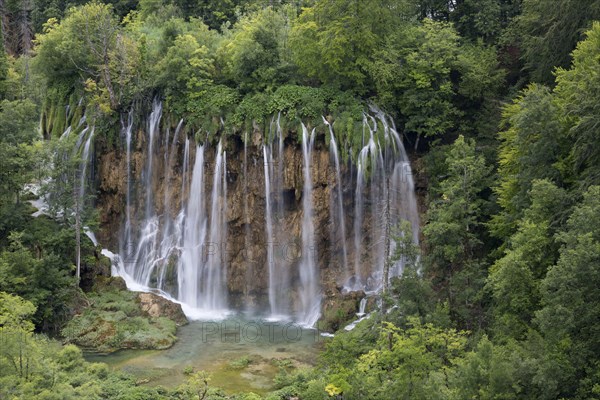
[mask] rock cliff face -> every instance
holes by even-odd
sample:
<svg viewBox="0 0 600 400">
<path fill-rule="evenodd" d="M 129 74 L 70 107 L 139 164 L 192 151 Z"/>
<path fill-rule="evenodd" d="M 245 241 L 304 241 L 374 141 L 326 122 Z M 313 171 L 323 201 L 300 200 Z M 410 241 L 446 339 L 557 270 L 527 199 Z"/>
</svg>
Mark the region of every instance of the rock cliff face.
<svg viewBox="0 0 600 400">
<path fill-rule="evenodd" d="M 269 282 L 267 259 L 268 240 L 265 225 L 265 175 L 263 151 L 263 134 L 257 130 L 250 135 L 246 148 L 239 136 L 227 136 L 223 144 L 227 155 L 227 209 L 226 214 L 227 240 L 218 250 L 227 263 L 227 285 L 230 306 L 240 309 L 264 309 L 268 304 L 267 294 Z M 355 215 L 356 169 L 349 163 L 341 163 L 341 189 L 346 230 L 346 246 L 348 266 L 342 265 L 343 242 L 335 237 L 340 225 L 332 214 L 332 200 L 338 191 L 335 165 L 330 154 L 325 133 L 316 135 L 310 166 L 313 184 L 312 199 L 316 249 L 315 256 L 320 276 L 321 290 L 324 294 L 338 292 L 347 277 L 347 270 L 354 268 L 353 228 Z M 195 158 L 195 145 L 191 134 L 183 128 L 178 136 L 169 138 L 168 134 L 158 138 L 154 147 L 152 168 L 156 171 L 150 183 L 144 184 L 148 161 L 148 135 L 145 129 L 138 129 L 133 136 L 130 155 L 130 212 L 133 229 L 138 231 L 144 211 L 147 190 L 151 190 L 156 214 L 163 218 L 168 215 L 174 220 L 182 207 L 194 193 L 189 193 L 190 170 Z M 278 193 L 269 194 L 282 200 L 283 210 L 272 218 L 276 233 L 274 248 L 275 260 L 288 270 L 292 289 L 299 278 L 298 265 L 301 255 L 302 200 L 304 183 L 302 147 L 297 140 L 297 132 L 286 132 L 282 170 L 283 181 Z M 128 247 L 122 243 L 122 234 L 127 211 L 128 174 L 126 153 L 122 144 L 118 149 L 97 149 L 98 182 L 98 202 L 101 231 L 98 236 L 101 243 L 115 251 Z M 364 189 L 365 205 L 361 228 L 362 251 L 360 255 L 365 277 L 373 272 L 376 263 L 369 250 L 381 239 L 374 236 L 374 214 L 372 204 L 371 188 L 368 184 Z M 215 167 L 215 147 L 205 153 L 205 175 L 211 178 Z M 186 137 L 190 138 L 189 155 L 190 164 L 185 172 L 184 142 Z M 205 194 L 211 194 L 212 179 L 205 179 Z M 299 295 L 292 290 L 290 296 L 292 302 Z"/>
</svg>

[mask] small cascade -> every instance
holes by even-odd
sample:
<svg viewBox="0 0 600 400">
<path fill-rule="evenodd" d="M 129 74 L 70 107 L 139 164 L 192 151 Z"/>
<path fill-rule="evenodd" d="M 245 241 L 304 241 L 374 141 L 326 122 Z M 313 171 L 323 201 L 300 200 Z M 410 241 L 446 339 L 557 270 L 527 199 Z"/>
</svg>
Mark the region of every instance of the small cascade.
<svg viewBox="0 0 600 400">
<path fill-rule="evenodd" d="M 181 210 L 184 211 L 185 200 L 187 191 L 189 187 L 189 171 L 190 149 L 190 139 L 186 136 L 185 140 L 182 170 L 181 198 Z"/>
<path fill-rule="evenodd" d="M 167 134 L 165 146 L 166 150 L 164 155 L 165 159 L 165 181 L 168 183 L 165 185 L 163 205 L 164 204 L 166 222 L 167 230 L 172 229 L 169 210 L 171 209 L 171 197 L 172 192 L 171 189 L 172 185 L 169 183 L 172 177 L 172 171 L 174 167 L 175 157 L 175 151 L 176 153 L 178 139 L 183 125 L 183 119 L 181 119 L 178 124 L 175 130 L 171 144 L 169 141 L 169 135 Z"/>
<path fill-rule="evenodd" d="M 316 264 L 316 245 L 314 237 L 315 230 L 312 218 L 313 211 L 312 196 L 311 159 L 315 132 L 314 128 L 309 136 L 307 127 L 302 123 L 302 140 L 304 183 L 302 198 L 303 205 L 302 232 L 302 254 L 300 264 L 300 286 L 299 288 L 300 306 L 297 317 L 298 321 L 304 325 L 310 327 L 315 325 L 320 315 L 320 310 L 321 298 L 319 286 L 319 275 Z"/>
<path fill-rule="evenodd" d="M 207 229 L 207 222 L 204 188 L 204 146 L 197 146 L 196 151 L 196 157 L 193 169 L 184 233 L 183 246 L 178 270 L 179 292 L 178 299 L 193 308 L 199 308 L 200 269 L 198 268 L 197 261 L 203 259 L 203 247 L 206 241 Z"/>
<path fill-rule="evenodd" d="M 284 140 L 280 124 L 280 113 L 275 121 L 274 117 L 270 127 L 269 139 L 272 143 L 263 146 L 265 183 L 265 212 L 267 243 L 267 262 L 269 275 L 268 290 L 270 311 L 269 320 L 275 320 L 290 319 L 289 308 L 289 279 L 287 254 L 285 254 L 288 250 L 284 241 L 287 234 L 283 228 L 284 218 L 283 184 Z M 277 158 L 274 157 L 273 146 L 276 142 L 277 146 Z"/>
<path fill-rule="evenodd" d="M 273 181 L 273 191 L 275 195 L 274 207 L 276 218 L 276 225 L 275 234 L 278 239 L 279 251 L 276 256 L 276 278 L 275 280 L 278 303 L 277 318 L 282 319 L 290 318 L 290 281 L 289 270 L 290 266 L 287 251 L 283 246 L 288 237 L 284 227 L 285 219 L 285 204 L 283 191 L 284 183 L 284 166 L 285 162 L 284 141 L 284 134 L 280 124 L 281 116 L 279 112 L 275 123 L 277 147 L 277 158 L 276 162 L 277 167 Z"/>
<path fill-rule="evenodd" d="M 201 282 L 201 290 L 199 297 L 200 309 L 213 310 L 227 312 L 227 302 L 226 279 L 227 275 L 226 252 L 227 235 L 226 214 L 227 207 L 226 162 L 226 154 L 223 150 L 221 140 L 218 146 L 214 170 L 211 200 L 210 227 L 207 247 L 206 262 L 202 271 Z"/>
<path fill-rule="evenodd" d="M 196 158 L 193 170 L 183 236 L 183 246 L 178 268 L 179 300 L 182 302 L 187 314 L 199 318 L 224 316 L 227 312 L 227 294 L 226 289 L 227 261 L 225 255 L 227 236 L 226 213 L 227 207 L 226 198 L 227 194 L 226 175 L 226 154 L 219 142 L 214 169 L 210 208 L 210 215 L 206 204 L 204 167 L 205 161 L 205 146 L 198 146 L 196 150 Z"/>
<path fill-rule="evenodd" d="M 388 122 L 388 117 L 377 108 L 371 107 L 371 114 L 365 114 L 363 120 L 364 139 L 368 138 L 357 156 L 353 230 L 354 236 L 354 276 L 346 282 L 345 291 L 364 290 L 368 292 L 378 292 L 382 288 L 383 268 L 387 257 L 394 252 L 396 244 L 391 239 L 390 248 L 386 250 L 385 239 L 387 222 L 384 210 L 389 206 L 390 224 L 393 230 L 403 220 L 408 220 L 412 226 L 413 241 L 418 245 L 419 229 L 419 217 L 410 163 L 400 137 L 393 124 Z M 401 274 L 403 269 L 403 260 L 399 260 L 390 271 L 390 278 Z M 370 219 L 370 225 L 365 227 L 366 210 Z M 370 271 L 364 268 L 369 264 L 373 266 Z"/>
<path fill-rule="evenodd" d="M 89 127 L 84 127 L 81 131 L 77 137 L 72 153 L 73 156 L 77 155 L 80 150 L 85 138 L 88 131 L 89 131 Z M 67 137 L 69 136 L 68 134 Z"/>
<path fill-rule="evenodd" d="M 153 188 L 152 181 L 154 170 L 154 146 L 159 134 L 159 125 L 162 115 L 162 103 L 155 99 L 148 122 L 148 137 L 146 166 L 143 172 L 142 177 L 143 184 L 142 188 L 145 192 L 145 213 L 140 233 L 135 244 L 135 238 L 130 238 L 126 245 L 133 249 L 131 253 L 127 253 L 124 260 L 125 268 L 125 272 L 141 285 L 148 287 L 155 286 L 156 276 L 154 271 L 166 261 L 161 257 L 160 246 L 160 230 L 159 219 L 155 211 L 153 200 Z"/>
<path fill-rule="evenodd" d="M 150 219 L 153 213 L 153 208 L 152 197 L 153 193 L 152 186 L 152 180 L 154 165 L 154 143 L 159 131 L 159 124 L 162 117 L 162 102 L 155 99 L 153 103 L 152 111 L 149 117 L 148 124 L 148 141 L 147 162 L 147 166 L 145 170 L 144 182 L 144 186 L 146 189 L 146 220 Z"/>
<path fill-rule="evenodd" d="M 127 173 L 126 177 L 127 181 L 126 190 L 126 200 L 124 238 L 121 248 L 121 254 L 129 254 L 133 251 L 131 234 L 132 229 L 131 224 L 131 205 L 132 187 L 131 180 L 132 182 L 131 169 L 131 150 L 133 126 L 133 107 L 128 114 L 127 125 L 123 127 L 126 145 L 126 169 Z"/>
<path fill-rule="evenodd" d="M 87 171 L 88 165 L 90 161 L 90 152 L 93 136 L 94 138 L 94 128 L 92 128 L 85 143 L 82 151 L 81 162 L 80 185 L 79 193 L 79 197 L 83 203 L 84 200 L 87 176 Z"/>
<path fill-rule="evenodd" d="M 271 199 L 271 185 L 273 160 L 271 152 L 267 145 L 263 145 L 265 192 L 265 223 L 266 233 L 267 255 L 267 261 L 269 277 L 269 281 L 268 294 L 271 316 L 277 315 L 279 311 L 277 302 L 278 300 L 276 282 L 276 268 L 273 249 L 274 245 Z"/>
<path fill-rule="evenodd" d="M 342 189 L 342 184 L 338 151 L 334 133 L 331 125 L 323 116 L 323 121 L 329 129 L 330 135 L 330 151 L 333 156 L 336 172 L 336 188 L 337 196 L 336 201 L 332 201 L 332 209 L 337 211 L 333 213 L 337 219 L 337 226 L 332 223 L 332 234 L 333 242 L 339 241 L 342 245 L 342 266 L 345 273 L 344 282 L 345 282 L 350 278 L 350 274 L 347 256 L 345 217 Z M 333 198 L 333 190 L 332 192 L 332 200 Z"/>
<path fill-rule="evenodd" d="M 364 190 L 368 183 L 369 172 L 373 172 L 374 161 L 377 156 L 377 147 L 373 135 L 373 130 L 369 128 L 369 139 L 367 143 L 361 150 L 358 155 L 357 164 L 357 182 L 355 190 L 355 202 L 354 233 L 354 281 L 350 283 L 349 290 L 358 290 L 364 287 L 362 272 L 362 265 L 363 261 L 362 257 L 364 240 L 363 233 L 363 222 L 365 201 L 364 200 Z M 368 123 L 366 115 L 363 120 L 363 126 L 368 128 Z"/>
<path fill-rule="evenodd" d="M 359 304 L 359 311 L 357 314 L 357 315 L 359 318 L 364 316 L 367 313 L 365 313 L 367 302 L 367 298 L 365 297 L 363 298 L 362 298 Z"/>
<path fill-rule="evenodd" d="M 60 137 L 59 139 L 60 141 L 65 140 L 69 137 L 73 127 L 69 126 L 67 128 Z"/>
<path fill-rule="evenodd" d="M 370 317 L 371 314 L 366 314 L 367 298 L 366 297 L 362 298 L 359 304 L 359 312 L 355 315 L 359 318 L 349 324 L 344 328 L 346 331 L 350 331 L 354 329 L 358 324 L 359 323 L 366 319 Z"/>
<path fill-rule="evenodd" d="M 247 131 L 244 134 L 243 167 L 243 213 L 244 235 L 244 253 L 247 259 L 249 256 L 249 251 L 251 244 L 251 236 L 249 219 L 250 217 L 248 203 L 249 190 L 248 181 L 248 146 L 249 136 Z M 250 302 L 250 296 L 251 282 L 253 278 L 254 271 L 254 267 L 253 263 L 248 263 L 245 273 L 246 282 L 244 286 L 244 295 L 246 303 L 246 311 L 252 314 L 255 310 L 255 306 L 251 300 Z"/>
</svg>

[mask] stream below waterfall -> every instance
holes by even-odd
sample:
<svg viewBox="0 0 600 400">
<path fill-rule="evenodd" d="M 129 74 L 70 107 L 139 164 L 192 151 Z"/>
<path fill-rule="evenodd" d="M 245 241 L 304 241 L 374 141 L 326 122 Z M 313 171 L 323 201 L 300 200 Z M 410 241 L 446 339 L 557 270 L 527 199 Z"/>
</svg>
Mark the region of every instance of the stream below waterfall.
<svg viewBox="0 0 600 400">
<path fill-rule="evenodd" d="M 318 349 L 322 343 L 328 339 L 321 336 L 317 330 L 302 328 L 298 325 L 284 321 L 272 321 L 234 317 L 219 321 L 195 321 L 178 329 L 178 342 L 168 350 L 122 350 L 106 355 L 91 353 L 85 353 L 86 360 L 92 362 L 104 362 L 112 368 L 133 375 L 137 382 L 151 386 L 175 387 L 185 382 L 187 377 L 185 372 L 193 367 L 194 371 L 204 370 L 211 374 L 210 386 L 223 388 L 228 394 L 251 391 L 257 394 L 263 394 L 274 389 L 274 377 L 283 369 L 290 371 L 297 368 L 314 365 Z"/>
</svg>

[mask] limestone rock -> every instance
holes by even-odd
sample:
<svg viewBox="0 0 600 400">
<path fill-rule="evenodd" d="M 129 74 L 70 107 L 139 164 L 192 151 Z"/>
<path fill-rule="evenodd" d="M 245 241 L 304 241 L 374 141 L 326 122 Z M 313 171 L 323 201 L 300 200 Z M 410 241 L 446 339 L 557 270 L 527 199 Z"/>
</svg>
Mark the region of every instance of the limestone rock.
<svg viewBox="0 0 600 400">
<path fill-rule="evenodd" d="M 188 321 L 179 304 L 170 301 L 162 297 L 152 293 L 139 293 L 138 298 L 140 305 L 142 311 L 152 318 L 165 317 L 174 321 L 179 326 L 186 325 Z"/>
</svg>

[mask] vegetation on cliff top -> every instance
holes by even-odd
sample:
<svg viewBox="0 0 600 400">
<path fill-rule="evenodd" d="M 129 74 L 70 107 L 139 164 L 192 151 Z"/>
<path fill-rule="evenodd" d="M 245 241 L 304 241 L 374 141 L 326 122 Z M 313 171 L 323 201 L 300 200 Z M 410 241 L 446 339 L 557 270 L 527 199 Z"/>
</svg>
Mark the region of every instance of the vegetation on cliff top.
<svg viewBox="0 0 600 400">
<path fill-rule="evenodd" d="M 34 65 L 52 88 L 59 88 L 62 94 L 54 100 L 64 107 L 64 98 L 74 92 L 85 97 L 89 115 L 105 118 L 129 108 L 133 102 L 148 100 L 158 92 L 165 96 L 167 110 L 179 118 L 184 116 L 193 131 L 240 133 L 268 123 L 275 114 L 282 113 L 285 119 L 319 125 L 323 115 L 332 115 L 341 142 L 353 149 L 362 133 L 362 114 L 366 103 L 373 102 L 392 114 L 408 134 L 435 136 L 461 128 L 471 130 L 472 123 L 496 95 L 503 77 L 492 46 L 461 39 L 453 25 L 440 21 L 418 20 L 414 6 L 408 2 L 390 1 L 348 4 L 339 1 L 317 3 L 301 10 L 291 5 L 260 8 L 240 16 L 235 25 L 224 25 L 219 32 L 193 16 L 184 19 L 175 5 L 143 2 L 120 22 L 110 5 L 92 2 L 69 10 L 62 21 L 50 19 L 36 38 Z M 51 114 L 47 105 L 45 114 Z"/>
</svg>

